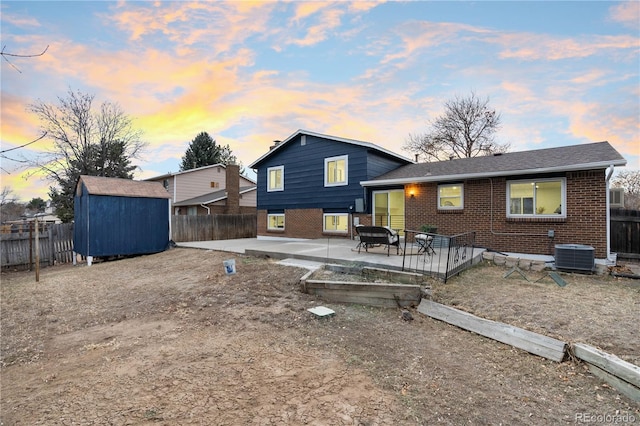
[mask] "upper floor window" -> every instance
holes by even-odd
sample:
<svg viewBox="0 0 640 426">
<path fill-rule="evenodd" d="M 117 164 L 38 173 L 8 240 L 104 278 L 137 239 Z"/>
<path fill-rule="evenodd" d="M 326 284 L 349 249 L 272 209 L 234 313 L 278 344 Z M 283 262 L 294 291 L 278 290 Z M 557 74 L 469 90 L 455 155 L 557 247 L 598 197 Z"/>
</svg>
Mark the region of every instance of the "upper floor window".
<svg viewBox="0 0 640 426">
<path fill-rule="evenodd" d="M 278 191 L 284 191 L 284 166 L 277 166 L 275 167 L 271 167 L 267 169 L 267 192 Z"/>
<path fill-rule="evenodd" d="M 460 184 L 448 184 L 438 185 L 438 209 L 462 209 L 464 205 L 463 184 L 459 183 Z"/>
<path fill-rule="evenodd" d="M 325 175 L 325 186 L 333 186 L 348 185 L 348 156 L 344 155 L 344 156 L 325 158 L 324 177 Z"/>
<path fill-rule="evenodd" d="M 566 182 L 564 178 L 558 178 L 554 179 L 547 179 L 520 181 L 513 181 L 507 182 L 507 217 L 523 217 L 566 216 L 565 203 Z"/>
</svg>

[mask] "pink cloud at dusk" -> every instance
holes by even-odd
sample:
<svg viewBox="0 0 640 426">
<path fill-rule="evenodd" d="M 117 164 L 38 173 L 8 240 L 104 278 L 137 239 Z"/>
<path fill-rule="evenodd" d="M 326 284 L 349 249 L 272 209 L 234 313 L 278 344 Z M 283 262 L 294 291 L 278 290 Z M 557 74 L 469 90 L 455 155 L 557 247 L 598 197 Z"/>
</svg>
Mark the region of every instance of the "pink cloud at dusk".
<svg viewBox="0 0 640 426">
<path fill-rule="evenodd" d="M 544 3 L 408 2 L 101 2 L 67 3 L 7 1 L 2 3 L 2 38 L 15 52 L 39 52 L 49 44 L 48 53 L 37 59 L 15 59 L 21 73 L 2 63 L 2 148 L 37 138 L 38 123 L 25 107 L 39 99 L 52 103 L 71 88 L 95 95 L 96 105 L 103 101 L 117 102 L 143 132 L 148 145 L 138 176 L 174 171 L 189 142 L 201 131 L 206 131 L 221 144 L 228 144 L 245 166 L 263 154 L 274 139 L 285 139 L 298 128 L 373 142 L 406 156 L 401 147 L 409 134 L 426 130 L 429 120 L 441 113 L 444 101 L 474 91 L 503 114 L 503 126 L 498 137 L 518 150 L 607 139 L 634 164 L 638 162 L 639 84 L 638 58 L 640 47 L 637 22 L 628 17 L 638 15 L 638 2 L 552 2 Z M 36 180 L 19 185 L 23 198 L 43 191 L 47 184 Z M 2 176 L 3 183 L 20 179 L 22 171 Z M 561 18 L 579 13 L 583 19 L 569 22 Z M 33 147 L 45 151 L 46 141 Z"/>
<path fill-rule="evenodd" d="M 633 29 L 637 29 L 640 22 L 640 3 L 636 0 L 629 0 L 615 5 L 610 8 L 610 18 L 612 21 L 621 23 Z"/>
</svg>

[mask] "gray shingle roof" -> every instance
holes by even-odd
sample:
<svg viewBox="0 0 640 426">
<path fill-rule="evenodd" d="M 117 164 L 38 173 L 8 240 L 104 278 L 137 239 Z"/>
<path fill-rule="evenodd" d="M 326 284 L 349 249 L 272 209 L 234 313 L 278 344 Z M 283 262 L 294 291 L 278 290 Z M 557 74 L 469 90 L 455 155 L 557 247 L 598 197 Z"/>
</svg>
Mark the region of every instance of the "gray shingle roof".
<svg viewBox="0 0 640 426">
<path fill-rule="evenodd" d="M 203 204 L 207 204 L 224 199 L 227 197 L 225 188 L 217 191 L 200 196 L 174 203 L 174 206 L 180 207 L 181 206 L 190 206 Z M 248 192 L 252 190 L 256 190 L 256 186 L 246 186 L 239 188 L 239 193 L 242 194 Z"/>
<path fill-rule="evenodd" d="M 172 198 L 160 182 L 145 182 L 126 179 L 82 175 L 79 179 L 78 185 L 83 182 L 89 194 L 128 197 L 155 198 Z"/>
<path fill-rule="evenodd" d="M 389 184 L 398 184 L 437 181 L 442 181 L 477 178 L 558 172 L 582 170 L 605 169 L 610 165 L 619 166 L 624 166 L 627 162 L 607 141 L 594 143 L 518 152 L 506 153 L 498 155 L 459 159 L 428 163 L 408 164 L 369 181 L 361 182 L 362 186 L 373 186 Z"/>
</svg>

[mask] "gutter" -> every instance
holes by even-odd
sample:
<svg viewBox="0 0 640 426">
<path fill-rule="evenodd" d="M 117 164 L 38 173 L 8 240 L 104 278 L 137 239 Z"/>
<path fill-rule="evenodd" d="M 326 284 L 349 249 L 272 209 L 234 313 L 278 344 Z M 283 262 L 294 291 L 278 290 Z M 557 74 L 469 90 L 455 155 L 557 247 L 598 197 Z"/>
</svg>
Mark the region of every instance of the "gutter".
<svg viewBox="0 0 640 426">
<path fill-rule="evenodd" d="M 600 162 L 543 168 L 520 170 L 509 170 L 494 172 L 470 173 L 450 175 L 438 175 L 418 176 L 392 179 L 363 181 L 359 182 L 361 186 L 378 186 L 404 184 L 410 184 L 430 182 L 440 182 L 457 180 L 474 179 L 535 174 L 588 170 L 599 169 L 616 166 L 625 166 L 627 162 L 623 159 L 613 163 L 604 161 Z"/>
</svg>

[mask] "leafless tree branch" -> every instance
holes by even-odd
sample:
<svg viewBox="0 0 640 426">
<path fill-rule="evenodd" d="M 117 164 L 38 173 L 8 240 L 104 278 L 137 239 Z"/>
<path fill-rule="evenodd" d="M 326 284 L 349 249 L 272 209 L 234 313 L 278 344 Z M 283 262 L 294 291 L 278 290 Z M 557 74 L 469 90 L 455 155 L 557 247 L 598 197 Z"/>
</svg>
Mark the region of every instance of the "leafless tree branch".
<svg viewBox="0 0 640 426">
<path fill-rule="evenodd" d="M 15 150 L 21 148 L 25 147 L 34 143 L 44 138 L 47 134 L 46 130 L 41 136 L 34 140 L 25 144 L 19 146 L 4 150 L 0 151 L 0 154 L 3 154 L 7 152 Z"/>
<path fill-rule="evenodd" d="M 45 49 L 40 53 L 36 54 L 16 54 L 5 52 L 6 46 L 5 44 L 0 52 L 0 55 L 10 64 L 14 69 L 20 73 L 22 73 L 22 71 L 18 68 L 10 61 L 7 58 L 7 56 L 13 57 L 26 58 L 36 57 L 43 56 L 47 51 L 49 47 L 49 45 L 47 45 Z"/>
</svg>

